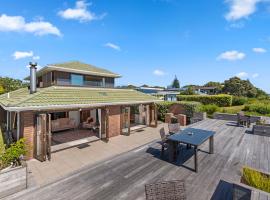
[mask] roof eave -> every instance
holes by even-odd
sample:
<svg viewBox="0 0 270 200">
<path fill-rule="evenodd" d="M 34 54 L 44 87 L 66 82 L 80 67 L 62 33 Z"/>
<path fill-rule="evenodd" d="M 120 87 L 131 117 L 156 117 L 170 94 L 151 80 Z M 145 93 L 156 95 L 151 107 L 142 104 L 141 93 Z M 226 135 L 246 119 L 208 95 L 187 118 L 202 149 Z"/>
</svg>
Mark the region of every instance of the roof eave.
<svg viewBox="0 0 270 200">
<path fill-rule="evenodd" d="M 63 105 L 58 105 L 40 106 L 28 106 L 22 107 L 10 106 L 10 107 L 2 105 L 3 109 L 7 110 L 8 111 L 13 111 L 17 112 L 26 111 L 36 111 L 47 110 L 66 109 L 77 109 L 86 108 L 101 107 L 110 106 L 121 105 L 140 104 L 154 103 L 163 101 L 164 100 L 160 100 L 156 99 L 158 100 L 139 101 L 126 102 L 108 103 L 104 103 L 86 104 L 81 104 Z"/>
<path fill-rule="evenodd" d="M 118 78 L 123 77 L 119 74 L 112 73 L 100 72 L 89 71 L 74 69 L 69 69 L 52 65 L 49 65 L 41 69 L 37 72 L 37 76 L 39 76 L 43 74 L 44 72 L 55 71 L 53 70 L 58 71 L 71 72 L 87 75 L 101 76 L 114 78 Z M 30 80 L 30 75 L 23 79 L 26 80 Z"/>
</svg>

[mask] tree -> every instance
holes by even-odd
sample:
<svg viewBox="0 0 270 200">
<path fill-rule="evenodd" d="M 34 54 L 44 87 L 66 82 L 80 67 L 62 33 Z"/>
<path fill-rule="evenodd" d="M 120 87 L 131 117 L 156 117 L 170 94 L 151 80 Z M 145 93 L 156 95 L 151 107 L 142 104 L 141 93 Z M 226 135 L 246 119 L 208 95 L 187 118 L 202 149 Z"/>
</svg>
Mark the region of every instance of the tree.
<svg viewBox="0 0 270 200">
<path fill-rule="evenodd" d="M 267 95 L 265 92 L 257 88 L 248 80 L 241 80 L 241 79 L 237 77 L 233 77 L 228 80 L 225 81 L 224 85 L 223 92 L 233 95 L 238 96 L 243 96 L 253 98 L 253 97 L 257 97 L 265 95 Z"/>
<path fill-rule="evenodd" d="M 10 92 L 16 90 L 20 88 L 27 87 L 28 85 L 28 83 L 26 83 L 18 79 L 15 79 L 7 77 L 0 77 L 0 85 L 4 90 L 3 94 L 4 93 Z M 1 88 L 0 91 L 1 93 Z"/>
<path fill-rule="evenodd" d="M 1 85 L 0 86 L 0 95 L 4 93 L 5 93 L 4 87 Z"/>
<path fill-rule="evenodd" d="M 180 84 L 179 81 L 176 76 L 175 77 L 172 83 L 172 88 L 180 88 Z"/>
</svg>

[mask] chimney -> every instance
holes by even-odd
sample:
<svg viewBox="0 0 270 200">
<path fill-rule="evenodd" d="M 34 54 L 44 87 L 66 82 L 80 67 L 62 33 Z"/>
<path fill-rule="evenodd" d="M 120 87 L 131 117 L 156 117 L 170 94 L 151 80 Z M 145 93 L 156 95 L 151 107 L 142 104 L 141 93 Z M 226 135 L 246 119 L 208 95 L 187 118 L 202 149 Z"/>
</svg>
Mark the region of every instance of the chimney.
<svg viewBox="0 0 270 200">
<path fill-rule="evenodd" d="M 37 63 L 33 63 L 31 62 L 29 63 L 30 67 L 30 94 L 32 94 L 36 92 L 37 90 L 37 84 L 36 75 Z"/>
</svg>

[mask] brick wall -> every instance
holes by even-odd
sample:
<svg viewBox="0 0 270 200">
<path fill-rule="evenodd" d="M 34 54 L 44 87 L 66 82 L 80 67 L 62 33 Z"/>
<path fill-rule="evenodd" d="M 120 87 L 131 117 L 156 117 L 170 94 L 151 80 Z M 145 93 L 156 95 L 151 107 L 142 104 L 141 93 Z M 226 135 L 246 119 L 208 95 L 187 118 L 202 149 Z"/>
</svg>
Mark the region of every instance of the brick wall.
<svg viewBox="0 0 270 200">
<path fill-rule="evenodd" d="M 22 118 L 22 122 L 23 128 L 22 126 L 23 137 L 25 138 L 27 147 L 27 155 L 26 155 L 28 159 L 33 158 L 34 154 L 34 135 L 35 131 L 34 124 L 34 113 L 29 111 L 30 112 L 23 112 L 21 116 Z"/>
<path fill-rule="evenodd" d="M 110 107 L 109 108 L 109 126 L 108 130 L 109 134 L 109 137 L 112 137 L 120 135 L 121 129 L 120 123 L 121 117 L 121 111 L 120 106 L 112 106 Z"/>
</svg>

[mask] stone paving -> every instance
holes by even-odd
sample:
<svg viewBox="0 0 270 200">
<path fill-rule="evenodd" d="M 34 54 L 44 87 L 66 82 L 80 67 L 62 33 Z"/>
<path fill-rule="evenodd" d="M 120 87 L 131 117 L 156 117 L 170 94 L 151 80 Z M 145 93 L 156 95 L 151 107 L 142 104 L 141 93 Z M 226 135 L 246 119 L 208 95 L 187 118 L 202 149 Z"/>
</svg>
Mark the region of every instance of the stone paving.
<svg viewBox="0 0 270 200">
<path fill-rule="evenodd" d="M 107 143 L 100 141 L 101 140 L 83 145 L 83 148 L 74 147 L 54 153 L 52 153 L 52 157 L 51 161 L 41 162 L 37 160 L 33 159 L 28 162 L 29 180 L 28 178 L 29 187 L 40 186 L 49 183 L 67 175 L 71 174 L 80 169 L 84 167 L 92 165 L 102 161 L 106 161 L 107 159 L 141 146 L 160 138 L 159 129 L 164 126 L 167 129 L 167 124 L 159 124 L 157 128 L 148 127 L 141 130 L 136 131 L 132 132 L 130 136 L 124 136 L 122 135 L 111 138 L 109 142 Z"/>
</svg>

